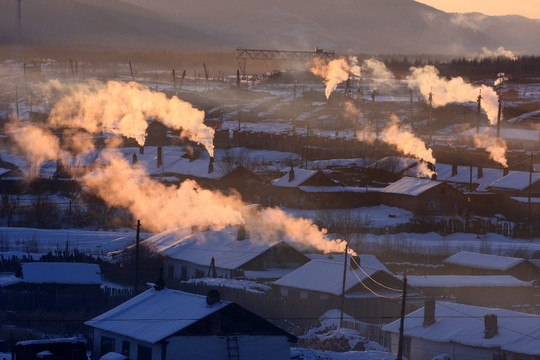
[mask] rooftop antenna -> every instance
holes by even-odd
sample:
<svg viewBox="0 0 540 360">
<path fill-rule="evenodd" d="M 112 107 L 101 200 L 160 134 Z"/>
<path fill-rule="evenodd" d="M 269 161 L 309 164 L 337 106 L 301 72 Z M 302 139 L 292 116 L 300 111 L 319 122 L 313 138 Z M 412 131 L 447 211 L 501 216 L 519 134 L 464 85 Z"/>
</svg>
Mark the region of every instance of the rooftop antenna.
<svg viewBox="0 0 540 360">
<path fill-rule="evenodd" d="M 17 0 L 17 17 L 16 21 L 17 31 L 17 51 L 16 55 L 17 59 L 18 62 L 23 63 L 24 61 L 23 43 L 22 30 L 22 19 L 21 0 Z"/>
</svg>

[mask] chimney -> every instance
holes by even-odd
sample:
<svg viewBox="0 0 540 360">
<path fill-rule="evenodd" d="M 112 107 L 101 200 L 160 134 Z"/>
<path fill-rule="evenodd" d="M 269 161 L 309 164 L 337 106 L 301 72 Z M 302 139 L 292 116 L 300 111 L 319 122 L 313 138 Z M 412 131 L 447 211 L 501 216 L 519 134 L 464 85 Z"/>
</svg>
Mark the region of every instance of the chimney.
<svg viewBox="0 0 540 360">
<path fill-rule="evenodd" d="M 208 306 L 211 306 L 221 301 L 220 293 L 216 290 L 214 289 L 212 289 L 208 291 L 206 299 L 206 302 Z"/>
<path fill-rule="evenodd" d="M 237 225 L 237 241 L 241 241 L 246 239 L 246 231 L 244 226 L 242 225 Z"/>
<path fill-rule="evenodd" d="M 292 165 L 291 168 L 289 172 L 289 180 L 287 181 L 291 182 L 295 179 L 295 175 L 294 170 Z"/>
<path fill-rule="evenodd" d="M 162 148 L 163 147 L 159 146 L 157 148 L 157 168 L 160 168 L 162 165 Z"/>
<path fill-rule="evenodd" d="M 478 166 L 477 177 L 479 179 L 483 177 L 483 168 L 480 166 Z"/>
<path fill-rule="evenodd" d="M 210 157 L 209 162 L 208 169 L 208 173 L 212 173 L 214 169 L 214 164 L 213 166 L 214 158 L 215 157 Z"/>
<path fill-rule="evenodd" d="M 428 165 L 428 169 L 432 171 L 433 171 L 433 173 L 431 179 L 433 180 L 437 180 L 437 175 L 436 171 L 435 164 L 434 164 L 430 162 L 428 162 L 427 165 Z"/>
<path fill-rule="evenodd" d="M 453 176 L 457 175 L 458 171 L 458 167 L 456 163 L 453 163 L 452 165 L 451 176 Z"/>
<path fill-rule="evenodd" d="M 423 326 L 426 327 L 430 326 L 431 324 L 435 323 L 435 300 L 431 299 L 429 299 L 425 301 L 424 306 L 424 317 Z"/>
<path fill-rule="evenodd" d="M 488 339 L 493 337 L 498 334 L 498 330 L 497 317 L 495 314 L 486 314 L 484 317 L 485 331 L 484 329 L 485 338 Z"/>
<path fill-rule="evenodd" d="M 508 167 L 504 167 L 503 170 L 503 176 L 507 176 L 509 172 L 509 168 Z"/>
<path fill-rule="evenodd" d="M 354 270 L 359 268 L 361 263 L 360 262 L 360 257 L 357 255 L 353 255 L 355 256 L 351 256 L 350 262 L 349 266 L 351 270 Z"/>
<path fill-rule="evenodd" d="M 163 290 L 165 287 L 165 282 L 163 278 L 163 267 L 160 267 L 159 270 L 159 277 L 154 286 L 154 289 L 158 291 Z"/>
<path fill-rule="evenodd" d="M 144 146 L 140 146 L 139 149 L 139 154 L 144 154 Z"/>
<path fill-rule="evenodd" d="M 132 164 L 134 165 L 136 164 L 138 160 L 137 155 L 136 153 L 133 153 L 132 160 Z"/>
</svg>

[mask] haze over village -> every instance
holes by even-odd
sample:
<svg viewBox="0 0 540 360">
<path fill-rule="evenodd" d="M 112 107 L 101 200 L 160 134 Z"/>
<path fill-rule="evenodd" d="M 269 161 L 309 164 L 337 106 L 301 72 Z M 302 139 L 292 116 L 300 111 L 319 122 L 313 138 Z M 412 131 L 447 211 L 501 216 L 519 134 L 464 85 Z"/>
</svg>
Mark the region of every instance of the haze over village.
<svg viewBox="0 0 540 360">
<path fill-rule="evenodd" d="M 540 353 L 540 14 L 529 0 L 483 2 L 390 0 L 283 1 L 61 0 L 7 0 L 0 3 L 0 360 L 179 360 L 184 359 L 381 360 L 538 360 Z"/>
</svg>

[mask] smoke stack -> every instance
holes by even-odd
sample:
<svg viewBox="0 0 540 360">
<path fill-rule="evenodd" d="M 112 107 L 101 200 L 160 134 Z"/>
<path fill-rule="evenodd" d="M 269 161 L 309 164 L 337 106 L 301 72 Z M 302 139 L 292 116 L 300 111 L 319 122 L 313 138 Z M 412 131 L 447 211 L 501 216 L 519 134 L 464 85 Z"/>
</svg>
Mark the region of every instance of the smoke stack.
<svg viewBox="0 0 540 360">
<path fill-rule="evenodd" d="M 477 178 L 479 179 L 483 177 L 483 169 L 480 165 L 477 170 Z"/>
<path fill-rule="evenodd" d="M 425 301 L 424 308 L 424 317 L 423 326 L 425 327 L 429 326 L 434 323 L 435 323 L 435 300 L 431 299 L 429 299 Z"/>
<path fill-rule="evenodd" d="M 508 167 L 504 167 L 503 170 L 503 176 L 507 176 L 509 172 L 509 168 Z"/>
<path fill-rule="evenodd" d="M 241 241 L 246 239 L 246 231 L 244 226 L 242 225 L 238 225 L 237 228 L 237 241 Z"/>
<path fill-rule="evenodd" d="M 457 175 L 458 171 L 458 167 L 456 163 L 453 163 L 452 165 L 452 169 L 451 176 L 453 176 Z"/>
<path fill-rule="evenodd" d="M 486 314 L 484 317 L 485 331 L 484 329 L 485 338 L 488 339 L 493 337 L 498 334 L 498 330 L 497 317 L 495 314 Z"/>
<path fill-rule="evenodd" d="M 139 154 L 144 154 L 144 146 L 140 146 L 139 149 Z"/>
<path fill-rule="evenodd" d="M 437 175 L 435 165 L 434 163 L 428 162 L 427 164 L 429 171 L 430 169 L 433 173 L 431 177 L 432 180 L 437 180 Z"/>
<path fill-rule="evenodd" d="M 160 267 L 159 270 L 159 277 L 154 286 L 154 289 L 158 291 L 163 290 L 165 287 L 165 282 L 163 278 L 163 267 Z"/>
<path fill-rule="evenodd" d="M 208 291 L 206 299 L 206 302 L 208 306 L 211 306 L 221 301 L 220 293 L 216 290 L 214 289 L 212 289 Z"/>
<path fill-rule="evenodd" d="M 134 165 L 136 164 L 138 160 L 137 155 L 136 153 L 133 153 L 132 160 L 132 164 Z"/>
<path fill-rule="evenodd" d="M 160 146 L 158 146 L 157 151 L 157 168 L 160 168 L 162 165 L 162 147 Z"/>
<path fill-rule="evenodd" d="M 214 158 L 215 157 L 210 157 L 209 162 L 208 169 L 208 173 L 212 173 L 214 169 L 214 164 L 213 166 Z"/>
<path fill-rule="evenodd" d="M 287 181 L 291 182 L 295 179 L 295 175 L 294 170 L 292 165 L 291 168 L 289 172 L 289 180 Z"/>
</svg>

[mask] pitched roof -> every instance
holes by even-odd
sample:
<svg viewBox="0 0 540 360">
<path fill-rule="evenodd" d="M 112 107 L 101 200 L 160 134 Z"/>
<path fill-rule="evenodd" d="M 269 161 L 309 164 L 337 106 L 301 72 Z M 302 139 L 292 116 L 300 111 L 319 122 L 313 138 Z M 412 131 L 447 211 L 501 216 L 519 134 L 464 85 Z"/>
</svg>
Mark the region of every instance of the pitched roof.
<svg viewBox="0 0 540 360">
<path fill-rule="evenodd" d="M 409 285 L 416 287 L 457 288 L 455 287 L 527 287 L 531 286 L 531 282 L 522 281 L 512 276 L 508 275 L 482 276 L 450 275 L 429 275 L 427 276 L 407 276 L 407 280 Z"/>
<path fill-rule="evenodd" d="M 418 178 L 410 177 L 404 177 L 399 180 L 389 185 L 382 190 L 383 193 L 390 193 L 406 195 L 415 197 L 420 195 L 425 192 L 441 184 L 441 181 L 436 181 L 429 179 Z"/>
<path fill-rule="evenodd" d="M 505 176 L 495 181 L 488 186 L 488 188 L 496 188 L 508 190 L 525 190 L 529 185 L 529 181 L 530 173 L 523 171 L 511 171 Z M 540 181 L 540 173 L 533 173 L 532 175 L 531 184 L 533 184 Z"/>
<path fill-rule="evenodd" d="M 343 265 L 343 261 L 323 260 L 315 259 L 286 275 L 273 283 L 275 285 L 336 295 L 342 294 Z M 359 284 L 359 280 L 363 281 L 378 272 L 381 271 L 391 274 L 381 262 L 374 255 L 359 255 L 362 269 L 357 268 L 353 271 L 349 266 L 347 269 L 345 291 L 346 292 Z"/>
<path fill-rule="evenodd" d="M 489 254 L 477 253 L 466 251 L 461 251 L 447 258 L 443 262 L 446 264 L 464 266 L 483 269 L 504 271 L 525 261 L 525 259 L 512 257 L 492 255 Z"/>
<path fill-rule="evenodd" d="M 84 285 L 97 285 L 101 284 L 100 268 L 98 264 L 78 263 L 56 262 L 31 262 L 22 264 L 23 280 L 24 283 L 40 284 L 61 284 Z"/>
<path fill-rule="evenodd" d="M 404 330 L 406 336 L 414 337 L 442 343 L 455 343 L 472 347 L 489 348 L 501 348 L 501 350 L 516 353 L 534 355 L 540 355 L 540 317 L 503 309 L 490 308 L 445 302 L 436 302 L 435 317 L 436 322 L 428 326 L 423 326 L 424 307 L 406 315 Z M 496 314 L 498 321 L 498 334 L 487 340 L 484 335 L 484 318 L 485 314 Z M 401 321 L 397 320 L 383 327 L 384 331 L 398 333 Z"/>
<path fill-rule="evenodd" d="M 185 229 L 175 229 L 158 234 L 146 240 L 149 243 L 156 247 L 160 253 L 173 259 L 186 261 L 197 264 L 208 266 L 213 256 L 215 258 L 215 267 L 226 269 L 237 269 L 257 256 L 263 253 L 279 242 L 266 243 L 252 239 L 237 240 L 237 227 L 231 226 L 221 230 L 198 231 L 192 234 Z"/>
<path fill-rule="evenodd" d="M 229 305 L 229 302 L 222 301 L 211 306 L 206 305 L 206 296 L 192 294 L 167 288 L 159 291 L 150 289 L 120 305 L 84 323 L 99 329 L 119 334 L 150 343 L 155 343 L 168 337 L 201 319 Z"/>
<path fill-rule="evenodd" d="M 310 170 L 298 168 L 293 168 L 294 174 L 294 179 L 291 181 L 289 181 L 289 177 L 290 169 L 286 174 L 280 178 L 272 181 L 272 186 L 282 187 L 286 187 L 293 188 L 301 185 L 321 170 Z"/>
</svg>

